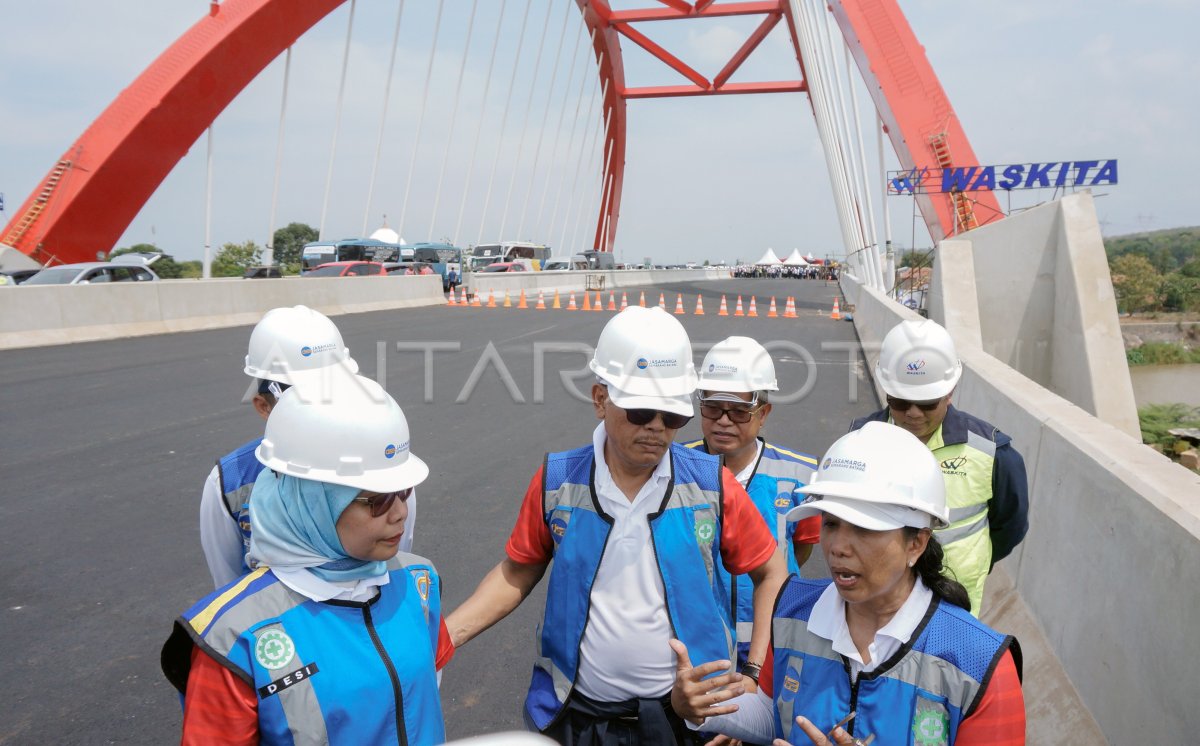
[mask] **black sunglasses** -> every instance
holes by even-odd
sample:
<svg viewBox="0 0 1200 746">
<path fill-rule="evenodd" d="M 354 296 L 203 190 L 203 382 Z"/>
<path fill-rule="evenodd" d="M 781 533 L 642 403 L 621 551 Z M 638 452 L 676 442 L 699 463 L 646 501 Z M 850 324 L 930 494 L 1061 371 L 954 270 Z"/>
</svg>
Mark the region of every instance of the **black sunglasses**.
<svg viewBox="0 0 1200 746">
<path fill-rule="evenodd" d="M 369 507 L 372 517 L 379 517 L 387 513 L 398 498 L 402 502 L 407 500 L 411 495 L 414 488 L 410 487 L 403 490 L 393 492 L 376 494 L 371 496 L 360 496 L 353 498 L 353 501 L 364 503 Z"/>
<path fill-rule="evenodd" d="M 624 412 L 629 423 L 638 426 L 644 426 L 653 421 L 656 416 L 661 416 L 663 424 L 666 429 L 680 429 L 690 421 L 693 417 L 652 409 L 625 409 Z"/>
<path fill-rule="evenodd" d="M 916 406 L 921 412 L 930 412 L 937 408 L 941 403 L 942 399 L 937 399 L 930 401 L 913 401 L 887 396 L 887 403 L 890 409 L 902 412 L 908 411 L 911 407 Z"/>
<path fill-rule="evenodd" d="M 749 422 L 757 412 L 761 410 L 762 406 L 726 408 L 714 405 L 701 403 L 700 408 L 700 415 L 706 419 L 715 421 L 720 420 L 722 416 L 727 415 L 732 422 L 736 424 L 744 424 Z"/>
</svg>

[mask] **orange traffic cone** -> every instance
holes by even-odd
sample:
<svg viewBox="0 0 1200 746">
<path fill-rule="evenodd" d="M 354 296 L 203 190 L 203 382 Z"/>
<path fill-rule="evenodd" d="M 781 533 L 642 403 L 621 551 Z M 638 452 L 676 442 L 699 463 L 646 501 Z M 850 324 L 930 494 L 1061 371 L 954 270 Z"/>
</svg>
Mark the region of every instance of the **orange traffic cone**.
<svg viewBox="0 0 1200 746">
<path fill-rule="evenodd" d="M 705 315 L 702 300 L 702 296 L 698 294 L 697 299 L 694 315 Z"/>
<path fill-rule="evenodd" d="M 587 311 L 591 311 L 590 294 L 585 291 L 584 296 L 583 306 L 582 310 Z"/>
<path fill-rule="evenodd" d="M 658 307 L 666 309 L 664 293 L 660 293 L 660 301 L 659 299 Z"/>
<path fill-rule="evenodd" d="M 593 304 L 593 312 L 600 312 L 604 310 L 603 305 L 602 293 L 599 291 L 597 291 L 597 295 Z"/>
<path fill-rule="evenodd" d="M 525 290 L 523 288 L 520 292 L 519 301 L 516 307 L 519 309 L 528 309 L 526 294 Z"/>
<path fill-rule="evenodd" d="M 841 320 L 841 315 L 840 310 L 839 299 L 835 297 L 832 311 L 830 317 L 833 320 Z"/>
<path fill-rule="evenodd" d="M 493 291 L 489 291 L 489 299 L 487 305 L 488 308 L 497 308 L 494 295 Z"/>
<path fill-rule="evenodd" d="M 770 306 L 767 315 L 768 318 L 777 318 L 778 316 L 775 296 L 772 296 Z"/>
<path fill-rule="evenodd" d="M 734 316 L 744 316 L 745 314 L 743 308 L 742 301 L 742 297 L 739 295 L 737 299 Z"/>
<path fill-rule="evenodd" d="M 797 316 L 794 299 L 792 296 L 788 296 L 785 309 L 783 316 L 785 318 L 797 318 Z"/>
<path fill-rule="evenodd" d="M 480 296 L 477 292 L 471 302 L 472 307 L 482 307 L 482 304 Z"/>
<path fill-rule="evenodd" d="M 755 296 L 752 296 L 747 313 L 747 317 L 757 317 L 756 302 Z"/>
<path fill-rule="evenodd" d="M 449 293 L 447 301 L 447 305 L 452 306 L 458 305 L 455 297 L 454 287 L 452 286 Z"/>
<path fill-rule="evenodd" d="M 729 314 L 727 306 L 726 296 L 723 294 L 721 298 L 721 301 L 718 313 L 719 316 L 728 316 Z"/>
<path fill-rule="evenodd" d="M 544 294 L 544 290 L 539 289 L 538 301 L 535 310 L 546 310 L 545 299 Z"/>
<path fill-rule="evenodd" d="M 610 311 L 616 311 L 617 309 L 615 302 L 615 296 L 614 292 L 610 291 L 610 295 L 607 310 Z"/>
<path fill-rule="evenodd" d="M 677 315 L 685 315 L 686 313 L 683 305 L 682 294 L 678 294 L 676 306 L 674 312 Z"/>
<path fill-rule="evenodd" d="M 620 307 L 620 310 L 625 310 L 628 306 L 627 292 L 623 291 L 622 299 Z"/>
<path fill-rule="evenodd" d="M 576 303 L 574 292 L 572 292 L 569 297 L 569 301 L 568 305 L 567 310 L 578 310 Z"/>
<path fill-rule="evenodd" d="M 552 305 L 552 309 L 562 309 L 559 292 L 556 288 Z"/>
<path fill-rule="evenodd" d="M 512 304 L 508 290 L 506 290 L 504 296 L 503 308 L 512 308 Z"/>
<path fill-rule="evenodd" d="M 639 306 L 644 308 L 645 306 L 646 308 L 645 294 L 642 290 L 640 294 Z"/>
</svg>

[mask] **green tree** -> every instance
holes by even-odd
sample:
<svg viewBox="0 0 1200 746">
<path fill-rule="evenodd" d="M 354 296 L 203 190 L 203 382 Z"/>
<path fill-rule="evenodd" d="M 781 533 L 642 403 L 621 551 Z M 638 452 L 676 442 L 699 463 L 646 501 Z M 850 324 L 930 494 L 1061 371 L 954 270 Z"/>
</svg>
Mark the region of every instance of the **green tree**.
<svg viewBox="0 0 1200 746">
<path fill-rule="evenodd" d="M 213 277 L 240 277 L 244 274 L 245 270 L 260 264 L 262 260 L 262 248 L 258 246 L 251 240 L 241 244 L 233 243 L 227 243 L 219 249 L 212 262 L 211 272 Z"/>
<path fill-rule="evenodd" d="M 180 263 L 181 273 L 181 277 L 185 279 L 198 279 L 202 277 L 203 273 L 203 264 L 201 260 L 191 260 Z"/>
<path fill-rule="evenodd" d="M 124 254 L 135 253 L 156 253 L 162 255 L 153 264 L 151 268 L 158 276 L 164 279 L 178 279 L 184 276 L 183 265 L 178 262 L 171 256 L 152 244 L 141 243 L 132 246 L 115 249 L 109 255 L 109 260 Z"/>
<path fill-rule="evenodd" d="M 1162 308 L 1169 311 L 1200 311 L 1200 277 L 1189 276 L 1180 271 L 1165 276 L 1162 281 L 1160 291 Z"/>
<path fill-rule="evenodd" d="M 318 240 L 318 231 L 305 223 L 294 222 L 275 231 L 273 238 L 274 262 L 281 267 L 283 271 L 291 273 L 298 272 L 301 263 L 302 249 L 304 245 Z"/>
<path fill-rule="evenodd" d="M 1152 309 L 1157 306 L 1161 277 L 1150 261 L 1143 256 L 1131 254 L 1115 258 L 1110 264 L 1113 286 L 1117 297 L 1118 311 L 1131 314 L 1136 312 Z"/>
<path fill-rule="evenodd" d="M 927 267 L 931 267 L 933 263 L 933 252 L 930 250 L 905 250 L 897 255 L 896 262 L 896 267 L 908 267 L 912 268 Z"/>
</svg>

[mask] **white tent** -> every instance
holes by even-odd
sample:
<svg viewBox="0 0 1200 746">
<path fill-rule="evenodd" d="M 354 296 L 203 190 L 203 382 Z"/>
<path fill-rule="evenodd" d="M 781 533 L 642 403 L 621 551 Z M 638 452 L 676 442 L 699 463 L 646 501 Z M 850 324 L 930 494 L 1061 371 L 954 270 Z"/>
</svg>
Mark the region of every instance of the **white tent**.
<svg viewBox="0 0 1200 746">
<path fill-rule="evenodd" d="M 758 260 L 755 264 L 760 266 L 763 265 L 778 265 L 782 263 L 781 261 L 771 248 L 768 248 L 766 252 L 760 260 Z"/>
<path fill-rule="evenodd" d="M 798 249 L 794 249 L 792 253 L 783 263 L 788 266 L 809 266 L 809 264 L 800 253 Z"/>
</svg>

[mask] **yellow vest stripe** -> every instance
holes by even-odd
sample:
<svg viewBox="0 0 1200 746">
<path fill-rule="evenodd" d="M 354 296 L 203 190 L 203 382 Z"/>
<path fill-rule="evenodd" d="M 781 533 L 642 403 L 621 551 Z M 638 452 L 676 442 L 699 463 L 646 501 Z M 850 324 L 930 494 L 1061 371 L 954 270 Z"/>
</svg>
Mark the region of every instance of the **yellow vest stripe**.
<svg viewBox="0 0 1200 746">
<path fill-rule="evenodd" d="M 197 633 L 202 633 L 209 625 L 218 612 L 228 603 L 242 592 L 252 583 L 270 569 L 264 566 L 248 574 L 215 599 L 201 612 L 191 619 L 190 624 Z"/>
</svg>

